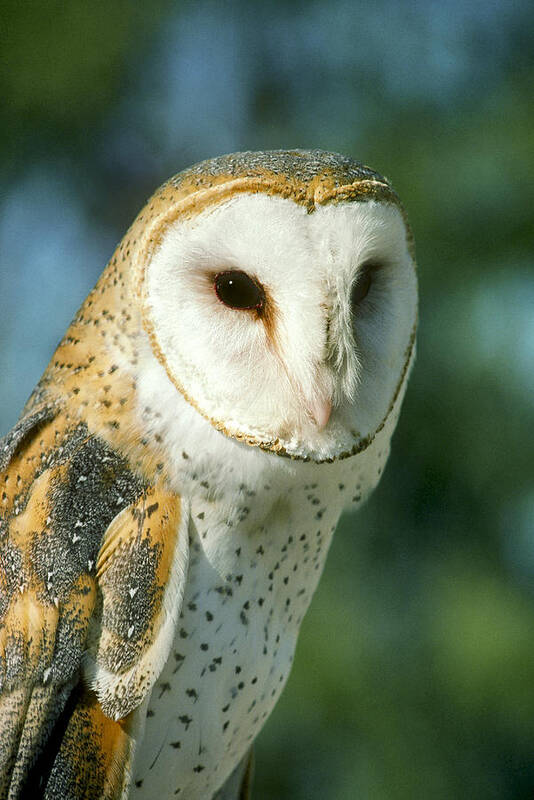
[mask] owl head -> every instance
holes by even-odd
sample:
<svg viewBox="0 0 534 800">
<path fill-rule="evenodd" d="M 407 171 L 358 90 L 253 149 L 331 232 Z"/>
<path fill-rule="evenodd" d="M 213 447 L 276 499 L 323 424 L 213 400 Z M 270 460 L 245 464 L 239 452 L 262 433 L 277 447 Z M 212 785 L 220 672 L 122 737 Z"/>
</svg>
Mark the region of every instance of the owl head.
<svg viewBox="0 0 534 800">
<path fill-rule="evenodd" d="M 165 369 L 169 379 L 191 405 L 225 435 L 294 458 L 323 462 L 363 451 L 398 407 L 413 356 L 417 308 L 417 285 L 412 243 L 404 212 L 389 183 L 377 173 L 341 155 L 316 151 L 277 151 L 236 154 L 204 162 L 173 178 L 160 189 L 139 219 L 143 236 L 135 241 L 135 280 L 142 320 L 153 353 Z"/>
<path fill-rule="evenodd" d="M 28 407 L 49 401 L 65 403 L 137 462 L 148 459 L 160 464 L 160 435 L 145 414 L 149 406 L 171 425 L 180 418 L 180 437 L 188 425 L 207 421 L 225 437 L 298 460 L 328 463 L 361 453 L 380 439 L 387 442 L 393 431 L 413 359 L 417 309 L 417 284 L 411 236 L 402 207 L 390 184 L 377 173 L 343 156 L 319 151 L 277 151 L 236 154 L 206 161 L 168 180 L 150 199 L 132 225 L 59 346 Z"/>
</svg>

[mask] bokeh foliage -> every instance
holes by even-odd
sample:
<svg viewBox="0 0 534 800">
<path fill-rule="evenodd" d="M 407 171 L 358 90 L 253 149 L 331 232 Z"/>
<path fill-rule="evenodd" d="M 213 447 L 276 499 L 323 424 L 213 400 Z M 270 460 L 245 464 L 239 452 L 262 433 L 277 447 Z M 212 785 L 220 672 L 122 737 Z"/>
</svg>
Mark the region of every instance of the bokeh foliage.
<svg viewBox="0 0 534 800">
<path fill-rule="evenodd" d="M 531 797 L 534 790 L 534 292 L 532 208 L 534 204 L 534 7 L 529 2 L 369 3 L 214 3 L 45 2 L 9 3 L 3 3 L 4 37 L 0 57 L 0 134 L 2 189 L 0 316 L 2 401 L 0 424 L 3 433 L 12 424 L 65 327 L 139 206 L 160 181 L 195 160 L 231 150 L 304 146 L 345 151 L 389 175 L 407 207 L 416 236 L 421 290 L 421 318 L 418 357 L 384 481 L 361 514 L 345 518 L 335 538 L 326 571 L 304 626 L 289 687 L 258 742 L 256 797 L 268 799 L 514 798 Z"/>
</svg>

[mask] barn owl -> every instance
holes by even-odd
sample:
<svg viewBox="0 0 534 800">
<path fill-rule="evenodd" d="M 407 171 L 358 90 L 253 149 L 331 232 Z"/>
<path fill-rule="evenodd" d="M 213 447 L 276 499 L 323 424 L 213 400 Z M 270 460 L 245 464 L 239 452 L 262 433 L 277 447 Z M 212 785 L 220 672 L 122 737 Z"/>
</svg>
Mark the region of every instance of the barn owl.
<svg viewBox="0 0 534 800">
<path fill-rule="evenodd" d="M 319 579 L 334 529 L 343 508 L 356 508 L 377 484 L 385 463 L 414 356 L 417 292 L 412 239 L 401 204 L 386 178 L 341 154 L 300 150 L 234 154 L 200 163 L 165 182 L 141 211 L 65 334 L 15 428 L 0 442 L 1 491 L 0 556 L 0 796 L 12 800 L 37 796 L 55 800 L 179 798 L 233 800 L 249 796 L 251 746 L 281 693 L 291 667 L 299 628 Z"/>
</svg>

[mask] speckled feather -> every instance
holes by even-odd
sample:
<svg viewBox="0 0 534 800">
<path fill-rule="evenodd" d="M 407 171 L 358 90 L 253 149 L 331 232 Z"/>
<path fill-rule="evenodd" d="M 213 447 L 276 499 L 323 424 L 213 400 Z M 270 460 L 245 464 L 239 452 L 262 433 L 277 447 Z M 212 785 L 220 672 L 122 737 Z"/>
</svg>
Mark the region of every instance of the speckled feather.
<svg viewBox="0 0 534 800">
<path fill-rule="evenodd" d="M 327 486 L 316 479 L 319 464 L 302 464 L 298 479 L 288 488 L 287 473 L 271 466 L 280 460 L 270 454 L 262 488 L 242 480 L 226 495 L 199 474 L 192 453 L 179 452 L 179 467 L 169 461 L 165 422 L 139 391 L 136 373 L 151 332 L 140 303 L 145 267 L 171 221 L 198 214 L 208 206 L 240 193 L 260 193 L 288 198 L 310 210 L 328 203 L 375 200 L 398 205 L 398 198 L 386 180 L 368 168 L 342 156 L 313 150 L 267 153 L 243 153 L 204 162 L 165 182 L 142 210 L 73 321 L 13 431 L 0 442 L 1 491 L 0 560 L 0 796 L 11 800 L 40 794 L 50 800 L 157 796 L 163 792 L 187 798 L 245 798 L 249 791 L 248 751 L 287 679 L 300 623 L 313 593 L 341 507 L 365 497 L 367 477 L 357 459 L 329 467 Z M 413 352 L 413 333 L 396 393 L 375 441 L 364 442 L 373 470 L 381 473 Z M 228 542 L 227 574 L 213 573 L 209 553 L 211 531 L 223 532 Z M 159 365 L 193 408 L 196 403 L 168 372 L 163 356 L 154 349 Z M 244 437 L 245 442 L 283 455 L 281 446 Z M 222 434 L 235 435 L 220 419 L 207 420 Z M 206 707 L 213 725 L 207 738 L 204 732 Z M 176 485 L 188 487 L 189 496 L 181 498 Z M 329 506 L 326 497 L 334 492 L 340 501 Z M 292 535 L 297 521 L 304 534 Z M 228 438 L 229 447 L 243 446 Z"/>
</svg>

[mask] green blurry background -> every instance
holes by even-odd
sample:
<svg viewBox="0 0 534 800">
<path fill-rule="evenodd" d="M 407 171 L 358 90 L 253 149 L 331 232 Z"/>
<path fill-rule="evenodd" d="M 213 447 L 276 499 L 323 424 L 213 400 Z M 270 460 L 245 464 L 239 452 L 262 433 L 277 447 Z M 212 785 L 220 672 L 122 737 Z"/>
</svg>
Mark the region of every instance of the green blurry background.
<svg viewBox="0 0 534 800">
<path fill-rule="evenodd" d="M 393 181 L 409 212 L 416 238 L 421 290 L 419 353 L 384 480 L 362 513 L 345 519 L 336 535 L 322 583 L 303 627 L 294 670 L 281 702 L 257 742 L 257 800 L 387 800 L 405 798 L 532 798 L 534 794 L 534 301 L 534 4 L 528 0 L 373 2 L 232 2 L 21 1 L 4 0 L 0 74 L 1 217 L 0 222 L 0 433 L 9 430 L 73 314 L 143 201 L 162 180 L 194 161 L 239 149 L 312 147 L 346 152 L 383 172 Z"/>
</svg>

